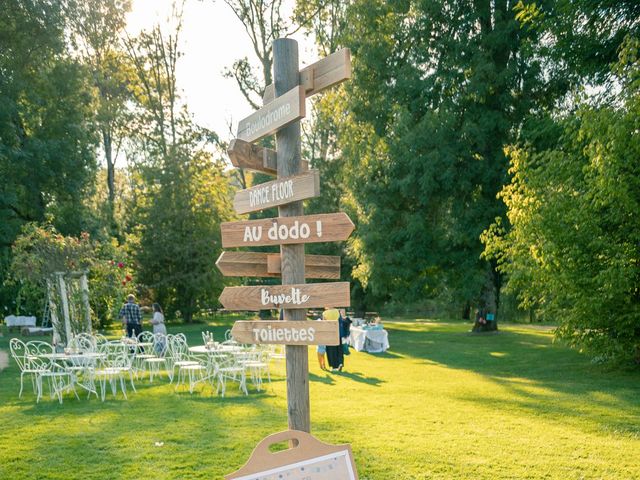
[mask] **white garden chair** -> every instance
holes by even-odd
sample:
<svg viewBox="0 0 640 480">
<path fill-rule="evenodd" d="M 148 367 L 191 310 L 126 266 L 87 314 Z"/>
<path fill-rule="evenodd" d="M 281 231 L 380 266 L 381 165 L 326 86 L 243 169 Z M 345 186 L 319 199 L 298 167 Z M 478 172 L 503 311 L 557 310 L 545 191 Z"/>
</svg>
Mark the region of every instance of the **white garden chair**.
<svg viewBox="0 0 640 480">
<path fill-rule="evenodd" d="M 266 373 L 269 383 L 271 382 L 269 370 L 269 355 L 267 350 L 259 347 L 255 347 L 250 350 L 244 351 L 242 355 L 238 357 L 238 363 L 243 366 L 250 376 L 253 384 L 258 391 L 262 390 L 263 377 Z"/>
<path fill-rule="evenodd" d="M 168 367 L 169 377 L 172 383 L 175 375 L 175 370 L 185 366 L 202 364 L 201 362 L 191 356 L 188 350 L 188 345 L 184 334 L 177 334 L 168 338 L 168 352 L 170 359 Z"/>
<path fill-rule="evenodd" d="M 17 338 L 12 338 L 10 341 L 10 351 L 12 356 L 18 365 L 20 370 L 20 384 L 19 399 L 22 396 L 24 376 L 26 375 L 30 377 L 34 393 L 39 398 L 39 393 L 37 389 L 37 376 L 40 371 L 30 360 L 26 346 L 24 342 Z"/>
<path fill-rule="evenodd" d="M 163 366 L 168 372 L 168 365 L 165 356 L 167 352 L 167 339 L 165 334 L 160 333 L 156 334 L 153 334 L 152 350 L 156 355 L 144 358 L 143 363 L 146 366 L 149 373 L 149 381 L 152 382 L 154 375 L 160 376 L 160 367 Z"/>
<path fill-rule="evenodd" d="M 226 385 L 227 381 L 238 382 L 240 390 L 246 395 L 248 395 L 246 384 L 246 371 L 244 366 L 237 361 L 237 356 L 230 353 L 221 359 L 217 366 L 217 382 L 216 393 L 220 393 L 223 398 L 226 392 Z"/>
<path fill-rule="evenodd" d="M 136 391 L 133 379 L 132 356 L 130 355 L 129 346 L 120 342 L 108 342 L 99 346 L 99 353 L 103 355 L 98 358 L 97 365 L 94 371 L 94 376 L 101 388 L 101 398 L 104 403 L 106 395 L 106 384 L 109 383 L 113 396 L 116 397 L 118 384 L 119 382 L 122 393 L 127 400 L 125 376 L 128 375 L 133 391 Z"/>
<path fill-rule="evenodd" d="M 74 395 L 79 398 L 75 389 L 75 378 L 72 372 L 67 369 L 65 365 L 57 363 L 53 358 L 54 350 L 51 344 L 41 341 L 30 341 L 25 344 L 25 347 L 31 368 L 36 370 L 37 402 L 41 399 L 43 391 L 43 381 L 46 380 L 51 398 L 57 397 L 61 405 L 63 401 L 62 394 L 68 391 L 73 391 Z"/>
</svg>

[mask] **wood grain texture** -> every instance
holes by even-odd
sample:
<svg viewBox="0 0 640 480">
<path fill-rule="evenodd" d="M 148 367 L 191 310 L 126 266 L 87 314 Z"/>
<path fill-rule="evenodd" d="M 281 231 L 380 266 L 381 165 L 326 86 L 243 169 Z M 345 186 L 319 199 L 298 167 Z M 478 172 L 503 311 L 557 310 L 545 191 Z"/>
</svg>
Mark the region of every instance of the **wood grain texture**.
<svg viewBox="0 0 640 480">
<path fill-rule="evenodd" d="M 281 277 L 281 254 L 272 254 L 260 252 L 242 252 L 226 251 L 221 254 L 216 262 L 216 266 L 224 276 L 255 277 Z M 305 278 L 320 279 L 340 279 L 340 266 L 341 260 L 339 256 L 314 255 L 305 255 Z"/>
<path fill-rule="evenodd" d="M 239 122 L 237 137 L 248 142 L 254 142 L 275 133 L 282 128 L 305 117 L 306 113 L 305 106 L 305 95 L 304 88 L 300 86 L 295 86 L 284 94 L 276 98 L 249 116 Z"/>
<path fill-rule="evenodd" d="M 334 282 L 332 283 L 298 284 L 286 285 L 268 285 L 237 287 L 225 287 L 219 299 L 224 308 L 228 310 L 256 310 L 281 308 L 288 309 L 299 309 L 329 307 L 350 307 L 350 291 L 349 282 Z"/>
<path fill-rule="evenodd" d="M 243 344 L 269 344 L 292 345 L 340 345 L 338 321 L 299 321 L 236 321 L 231 330 L 231 334 L 236 341 Z"/>
<path fill-rule="evenodd" d="M 326 57 L 306 67 L 299 72 L 299 82 L 304 88 L 306 97 L 309 97 L 324 90 L 351 78 L 351 54 L 349 49 L 345 48 Z M 275 99 L 275 89 L 273 84 L 269 84 L 265 89 L 263 97 L 263 104 L 267 104 Z"/>
<path fill-rule="evenodd" d="M 279 178 L 276 180 L 263 183 L 247 189 L 236 192 L 234 200 L 234 209 L 238 214 L 242 214 L 266 209 L 294 202 L 316 197 L 320 195 L 320 179 L 318 170 L 313 170 L 306 173 L 289 177 Z"/>
<path fill-rule="evenodd" d="M 240 139 L 233 139 L 227 151 L 232 164 L 238 168 L 242 168 L 257 171 L 272 175 L 277 175 L 277 154 L 275 150 L 262 147 Z"/>
<path fill-rule="evenodd" d="M 258 443 L 245 465 L 233 473 L 225 475 L 225 480 L 239 480 L 252 476 L 259 479 L 261 472 L 265 472 L 289 465 L 296 464 L 333 454 L 338 454 L 347 450 L 347 456 L 351 466 L 353 474 L 350 478 L 332 478 L 332 480 L 358 480 L 358 476 L 351 447 L 347 444 L 339 445 L 331 445 L 320 441 L 308 433 L 294 429 L 269 435 Z M 287 441 L 292 443 L 296 447 L 271 453 L 270 446 Z"/>
<path fill-rule="evenodd" d="M 256 171 L 270 175 L 277 175 L 277 151 L 264 147 L 239 139 L 232 139 L 227 152 L 233 167 Z M 305 172 L 309 170 L 309 162 L 303 160 L 301 163 L 301 171 Z"/>
<path fill-rule="evenodd" d="M 337 213 L 290 217 L 283 217 L 233 222 L 225 222 L 221 224 L 222 240 L 222 248 L 300 244 L 339 241 L 346 240 L 354 230 L 354 225 L 346 214 L 342 212 Z"/>
</svg>

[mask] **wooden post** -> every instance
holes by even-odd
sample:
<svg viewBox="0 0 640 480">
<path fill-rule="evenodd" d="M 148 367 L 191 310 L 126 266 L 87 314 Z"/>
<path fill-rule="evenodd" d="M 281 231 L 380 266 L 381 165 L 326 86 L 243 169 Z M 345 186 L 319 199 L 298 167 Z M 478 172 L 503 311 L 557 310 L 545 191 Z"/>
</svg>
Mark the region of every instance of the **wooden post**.
<svg viewBox="0 0 640 480">
<path fill-rule="evenodd" d="M 70 322 L 70 315 L 68 303 L 67 291 L 63 273 L 57 273 L 58 281 L 62 303 L 63 308 L 65 332 L 66 332 L 66 338 L 65 345 L 68 346 L 70 341 L 72 337 L 72 332 Z"/>
<path fill-rule="evenodd" d="M 310 412 L 308 366 L 308 347 L 304 345 L 287 345 L 286 350 L 288 418 L 289 429 L 310 432 Z M 273 49 L 274 81 L 276 98 L 284 94 L 299 85 L 299 71 L 298 46 L 295 40 L 282 38 L 274 40 Z M 300 122 L 296 121 L 276 132 L 277 160 L 277 178 L 295 176 L 301 171 L 301 137 Z M 305 283 L 304 244 L 281 245 L 281 267 L 282 285 Z M 280 217 L 299 216 L 303 214 L 303 203 L 300 201 L 278 207 Z M 306 316 L 306 309 L 284 309 L 284 320 L 304 321 Z"/>
<path fill-rule="evenodd" d="M 47 300 L 49 303 L 49 311 L 51 319 L 51 324 L 53 328 L 53 334 L 52 341 L 55 346 L 59 345 L 61 340 L 60 333 L 60 328 L 59 321 L 57 313 L 57 305 L 53 297 L 54 293 L 54 287 L 51 281 L 48 277 L 46 280 L 47 290 Z"/>
<path fill-rule="evenodd" d="M 91 314 L 90 310 L 89 293 L 89 289 L 87 276 L 87 272 L 83 272 L 80 279 L 82 294 L 84 309 L 86 325 L 87 325 L 87 332 L 90 333 L 92 332 Z"/>
</svg>

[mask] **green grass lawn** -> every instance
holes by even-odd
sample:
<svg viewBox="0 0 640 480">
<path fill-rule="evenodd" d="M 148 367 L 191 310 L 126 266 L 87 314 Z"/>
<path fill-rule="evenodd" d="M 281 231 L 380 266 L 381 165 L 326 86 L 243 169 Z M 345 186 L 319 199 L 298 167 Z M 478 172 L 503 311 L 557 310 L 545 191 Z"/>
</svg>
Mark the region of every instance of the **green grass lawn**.
<svg viewBox="0 0 640 480">
<path fill-rule="evenodd" d="M 578 353 L 553 343 L 548 329 L 502 324 L 500 334 L 483 336 L 468 335 L 469 324 L 413 321 L 386 323 L 392 349 L 386 354 L 353 353 L 347 358 L 346 373 L 332 374 L 319 371 L 314 350 L 310 348 L 310 376 L 312 433 L 327 443 L 351 443 L 361 479 L 640 479 L 640 373 L 604 369 Z M 129 401 L 108 396 L 106 402 L 66 396 L 62 405 L 47 398 L 38 405 L 28 385 L 22 399 L 18 399 L 18 369 L 12 360 L 9 368 L 0 373 L 0 479 L 141 478 L 219 478 L 241 466 L 261 438 L 287 427 L 284 366 L 276 363 L 272 383 L 263 394 L 252 390 L 247 398 L 231 389 L 226 398 L 215 397 L 210 388 L 201 393 L 177 392 L 166 382 L 137 381 L 138 393 L 131 393 Z M 220 337 L 227 325 L 168 328 L 187 331 L 190 343 L 201 344 L 200 331 L 208 327 Z M 0 339 L 0 349 L 8 349 L 8 335 Z"/>
</svg>

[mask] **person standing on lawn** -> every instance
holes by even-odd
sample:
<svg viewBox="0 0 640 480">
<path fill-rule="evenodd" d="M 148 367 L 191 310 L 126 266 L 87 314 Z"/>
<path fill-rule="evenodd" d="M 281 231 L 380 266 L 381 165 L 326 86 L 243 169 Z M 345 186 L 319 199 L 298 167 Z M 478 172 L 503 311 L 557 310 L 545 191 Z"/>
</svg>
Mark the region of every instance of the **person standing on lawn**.
<svg viewBox="0 0 640 480">
<path fill-rule="evenodd" d="M 127 303 L 124 304 L 120 311 L 119 316 L 121 318 L 126 330 L 127 337 L 137 338 L 137 336 L 142 332 L 142 314 L 139 305 L 135 303 L 135 296 L 131 293 L 127 298 Z"/>
<path fill-rule="evenodd" d="M 334 372 L 342 370 L 344 362 L 344 356 L 342 342 L 340 337 L 338 345 L 326 345 L 326 354 L 329 365 Z M 339 321 L 340 315 L 339 311 L 336 309 L 327 307 L 323 313 L 323 320 L 330 321 Z"/>
</svg>

